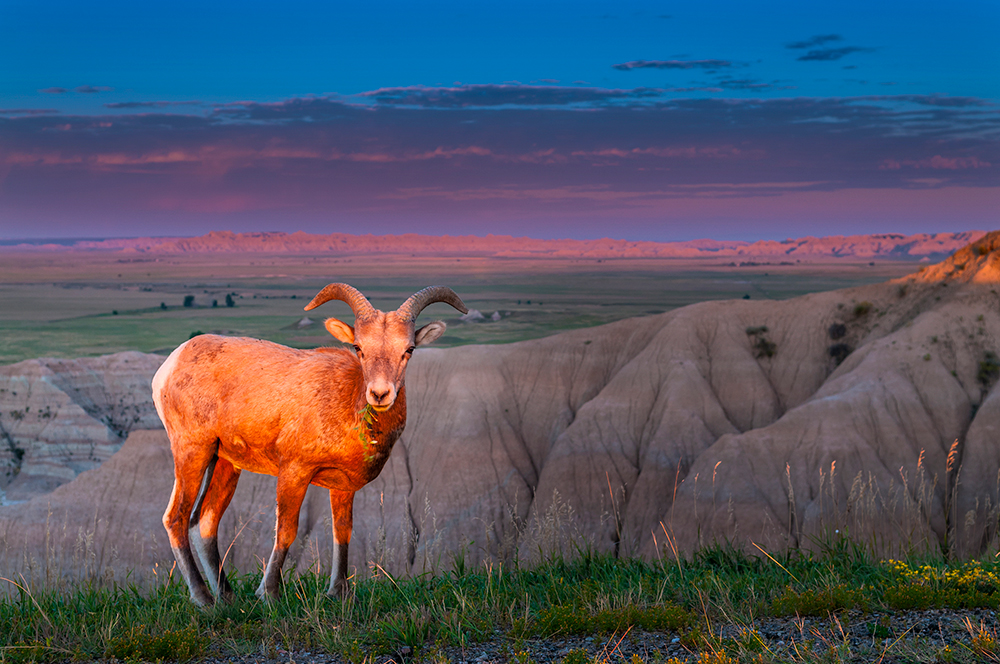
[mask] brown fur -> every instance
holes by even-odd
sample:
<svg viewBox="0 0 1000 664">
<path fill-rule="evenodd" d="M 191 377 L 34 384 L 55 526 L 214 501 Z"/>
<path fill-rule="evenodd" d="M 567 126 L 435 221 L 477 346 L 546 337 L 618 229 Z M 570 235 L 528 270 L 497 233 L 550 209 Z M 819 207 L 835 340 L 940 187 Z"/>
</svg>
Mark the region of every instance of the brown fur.
<svg viewBox="0 0 1000 664">
<path fill-rule="evenodd" d="M 219 521 L 231 499 L 243 470 L 277 476 L 276 541 L 257 594 L 263 598 L 275 597 L 280 589 L 280 569 L 297 532 L 299 510 L 309 483 L 330 489 L 335 551 L 329 594 L 343 594 L 347 588 L 347 547 L 351 536 L 354 493 L 379 475 L 406 423 L 405 368 L 414 346 L 432 341 L 444 331 L 444 323 L 436 322 L 415 331 L 412 318 L 375 310 L 356 321 L 356 329 L 335 319 L 327 320 L 327 329 L 344 342 L 354 344 L 358 355 L 342 349 L 298 350 L 255 339 L 201 335 L 176 348 L 153 379 L 154 402 L 170 438 L 175 465 L 175 484 L 163 521 L 180 570 L 189 585 L 193 601 L 204 606 L 214 602 L 192 555 L 189 531 L 197 523 L 200 536 L 194 547 L 211 588 L 221 599 L 229 599 L 232 593 L 219 559 L 217 536 Z"/>
</svg>

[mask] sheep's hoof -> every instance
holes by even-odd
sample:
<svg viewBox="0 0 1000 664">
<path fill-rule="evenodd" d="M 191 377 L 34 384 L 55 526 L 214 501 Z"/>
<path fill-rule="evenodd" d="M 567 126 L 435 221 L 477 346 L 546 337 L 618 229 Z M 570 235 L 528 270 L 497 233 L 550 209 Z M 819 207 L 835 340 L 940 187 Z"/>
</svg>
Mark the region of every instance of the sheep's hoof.
<svg viewBox="0 0 1000 664">
<path fill-rule="evenodd" d="M 276 588 L 269 589 L 264 585 L 266 584 L 262 581 L 255 592 L 255 594 L 258 598 L 266 603 L 270 603 L 276 600 L 280 597 L 280 584 L 276 584 Z"/>
<path fill-rule="evenodd" d="M 215 601 L 212 595 L 207 590 L 203 590 L 199 592 L 192 591 L 190 596 L 193 603 L 201 608 L 207 608 L 212 607 Z"/>
<path fill-rule="evenodd" d="M 350 593 L 351 588 L 349 584 L 346 580 L 339 580 L 339 581 L 332 583 L 326 593 L 327 596 L 334 599 L 345 599 Z"/>
</svg>

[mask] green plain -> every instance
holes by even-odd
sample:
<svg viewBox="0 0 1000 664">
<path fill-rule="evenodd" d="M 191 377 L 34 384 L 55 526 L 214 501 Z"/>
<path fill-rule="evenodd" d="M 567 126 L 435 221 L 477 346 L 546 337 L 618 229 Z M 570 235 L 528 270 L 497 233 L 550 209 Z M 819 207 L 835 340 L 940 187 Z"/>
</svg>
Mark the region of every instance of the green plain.
<svg viewBox="0 0 1000 664">
<path fill-rule="evenodd" d="M 412 293 L 427 285 L 445 284 L 457 291 L 469 307 L 483 312 L 486 322 L 462 323 L 454 310 L 444 304 L 431 305 L 420 320 L 444 319 L 450 327 L 438 346 L 505 343 L 540 337 L 564 330 L 598 325 L 626 318 L 656 314 L 700 301 L 724 299 L 785 299 L 808 293 L 883 281 L 917 270 L 914 262 L 838 260 L 812 263 L 732 266 L 727 259 L 637 259 L 506 259 L 475 257 L 340 256 L 193 254 L 150 257 L 97 252 L 20 253 L 0 252 L 0 365 L 43 356 L 70 358 L 131 350 L 166 353 L 199 331 L 262 338 L 301 348 L 337 343 L 323 330 L 322 321 L 331 315 L 352 323 L 353 317 L 347 305 L 335 301 L 307 314 L 302 308 L 327 282 L 349 282 L 367 295 L 378 309 L 394 309 Z M 187 296 L 193 296 L 193 307 L 182 306 Z M 232 296 L 235 306 L 226 308 L 226 295 Z M 296 327 L 307 316 L 314 324 Z M 500 321 L 488 320 L 497 311 Z"/>
</svg>

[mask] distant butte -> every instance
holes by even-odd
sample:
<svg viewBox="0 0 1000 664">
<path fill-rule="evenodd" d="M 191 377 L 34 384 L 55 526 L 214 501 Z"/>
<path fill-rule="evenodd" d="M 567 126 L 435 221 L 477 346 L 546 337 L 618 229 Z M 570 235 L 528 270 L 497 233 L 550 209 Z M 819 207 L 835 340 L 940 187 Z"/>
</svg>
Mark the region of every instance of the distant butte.
<svg viewBox="0 0 1000 664">
<path fill-rule="evenodd" d="M 716 258 L 745 259 L 769 258 L 783 260 L 838 258 L 891 258 L 905 260 L 940 260 L 962 247 L 977 241 L 985 235 L 984 231 L 926 234 L 878 234 L 802 238 L 777 241 L 719 241 L 704 239 L 679 242 L 650 242 L 606 239 L 590 240 L 550 240 L 494 235 L 485 236 L 371 235 L 286 233 L 282 232 L 236 233 L 229 231 L 215 231 L 199 237 L 134 238 L 80 241 L 70 246 L 21 244 L 2 248 L 7 251 L 98 251 L 161 254 L 235 252 L 354 255 L 377 254 L 407 254 L 421 256 L 471 256 L 509 258 Z"/>
</svg>

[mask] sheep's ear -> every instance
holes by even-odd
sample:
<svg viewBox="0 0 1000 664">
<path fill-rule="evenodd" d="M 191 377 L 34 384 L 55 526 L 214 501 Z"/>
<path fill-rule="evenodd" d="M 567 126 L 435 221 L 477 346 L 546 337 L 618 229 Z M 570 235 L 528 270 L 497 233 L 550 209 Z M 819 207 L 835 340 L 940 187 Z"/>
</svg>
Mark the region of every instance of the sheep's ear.
<svg viewBox="0 0 1000 664">
<path fill-rule="evenodd" d="M 436 340 L 443 335 L 446 329 L 446 324 L 442 321 L 434 321 L 416 330 L 414 337 L 415 339 L 415 346 L 420 346 L 428 344 Z"/>
<path fill-rule="evenodd" d="M 325 322 L 325 327 L 329 333 L 339 340 L 347 344 L 353 344 L 355 339 L 354 328 L 351 326 L 335 318 L 328 318 Z"/>
</svg>

